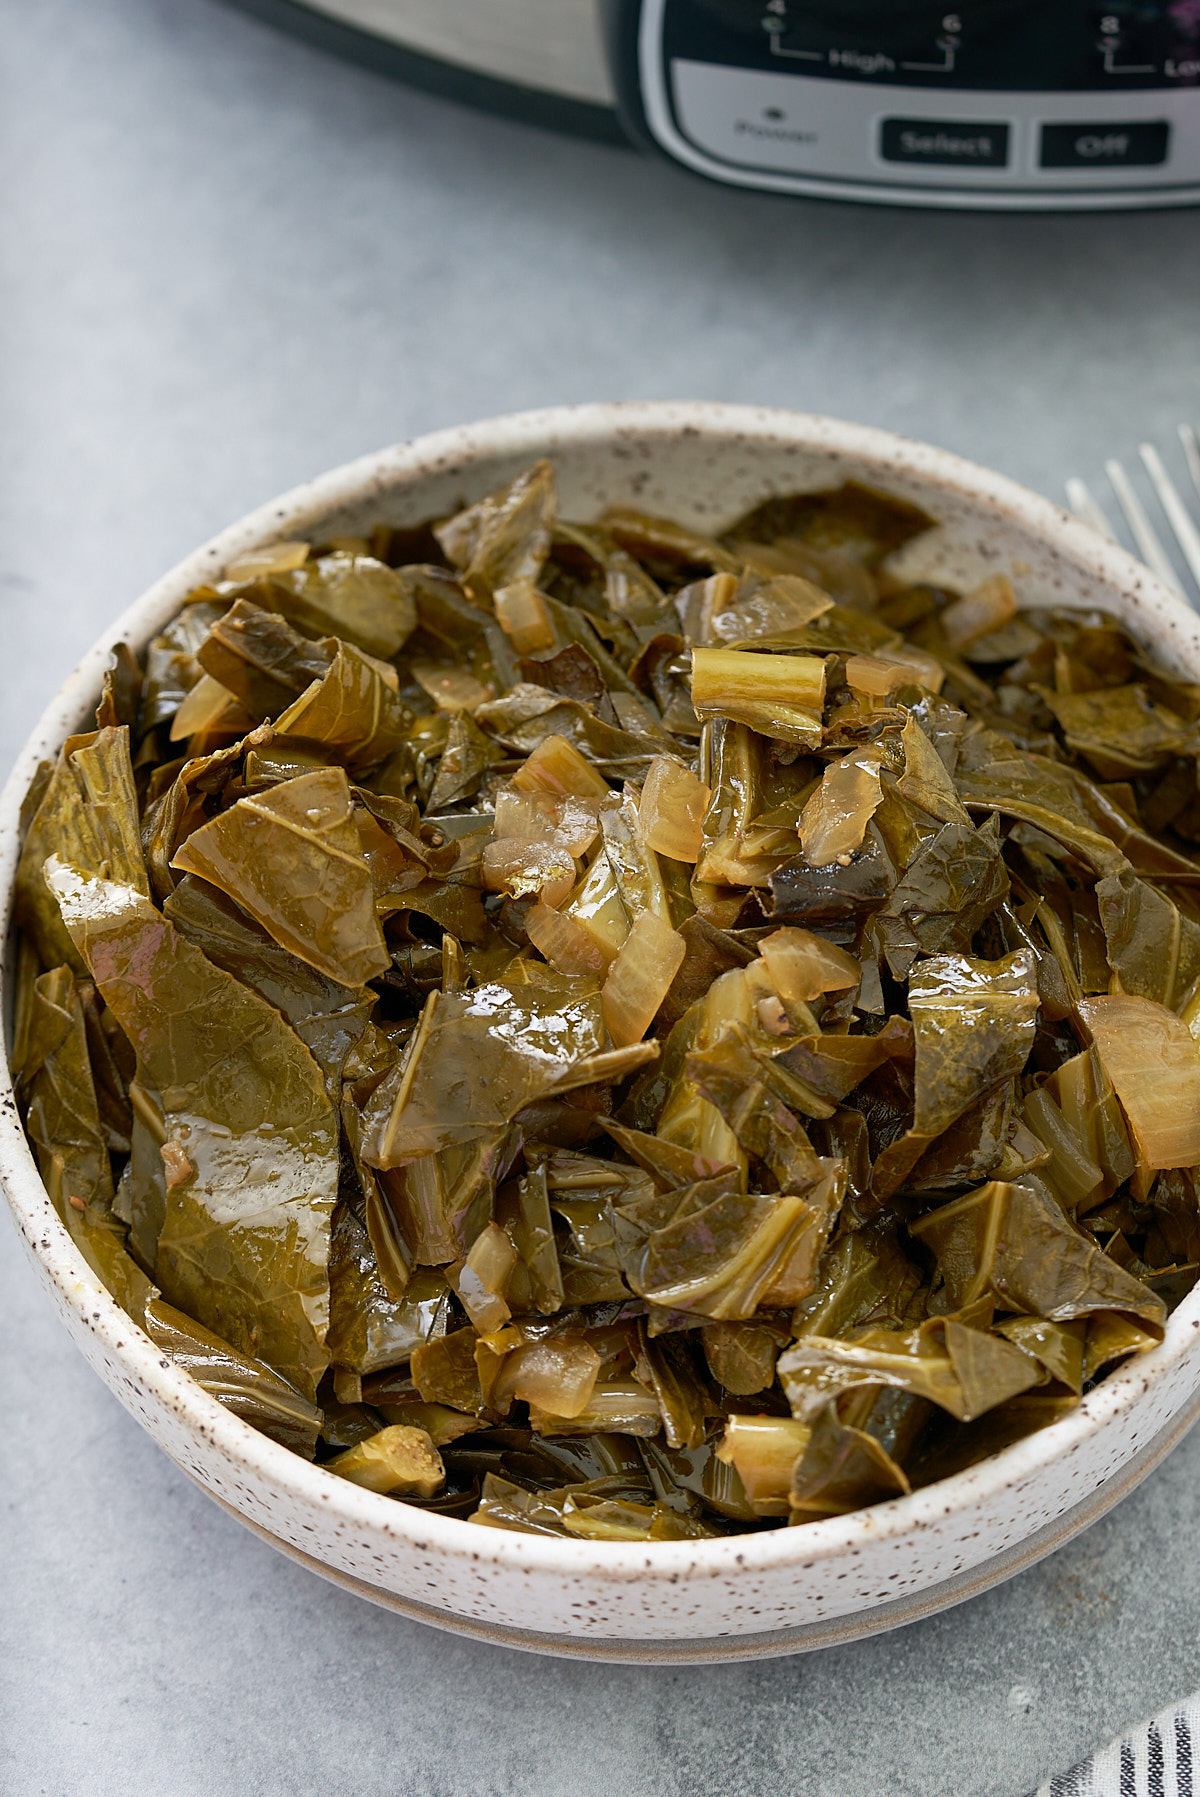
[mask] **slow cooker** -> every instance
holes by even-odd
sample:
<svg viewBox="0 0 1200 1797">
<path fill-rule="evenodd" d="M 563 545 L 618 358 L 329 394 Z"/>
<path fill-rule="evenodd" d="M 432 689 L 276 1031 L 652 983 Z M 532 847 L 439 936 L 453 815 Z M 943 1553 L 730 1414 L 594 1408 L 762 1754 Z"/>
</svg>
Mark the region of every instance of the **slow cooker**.
<svg viewBox="0 0 1200 1797">
<path fill-rule="evenodd" d="M 963 0 L 955 6 L 932 0 L 238 0 L 246 9 L 337 51 L 435 91 L 560 128 L 657 149 L 698 173 L 740 187 L 872 202 L 966 207 L 1061 209 L 1180 205 L 1200 202 L 1200 0 Z"/>
</svg>

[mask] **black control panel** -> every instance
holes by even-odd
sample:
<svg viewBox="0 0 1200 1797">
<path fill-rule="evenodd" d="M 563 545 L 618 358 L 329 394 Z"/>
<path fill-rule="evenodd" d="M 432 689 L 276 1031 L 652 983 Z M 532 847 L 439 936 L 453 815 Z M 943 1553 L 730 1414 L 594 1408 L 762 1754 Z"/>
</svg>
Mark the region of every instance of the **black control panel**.
<svg viewBox="0 0 1200 1797">
<path fill-rule="evenodd" d="M 666 58 L 861 83 L 961 90 L 1045 93 L 1130 91 L 1200 86 L 1200 0 L 989 0 L 966 0 L 956 6 L 922 0 L 665 0 L 661 43 Z"/>
<path fill-rule="evenodd" d="M 899 204 L 1054 209 L 1200 204 L 1200 0 L 930 0 L 602 0 L 621 115 L 631 133 L 699 173 L 733 184 L 786 193 Z"/>
</svg>

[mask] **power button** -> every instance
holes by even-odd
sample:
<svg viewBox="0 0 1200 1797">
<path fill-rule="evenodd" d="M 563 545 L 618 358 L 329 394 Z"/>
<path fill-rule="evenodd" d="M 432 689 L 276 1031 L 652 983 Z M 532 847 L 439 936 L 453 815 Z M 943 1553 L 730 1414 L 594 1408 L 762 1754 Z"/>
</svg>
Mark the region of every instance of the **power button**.
<svg viewBox="0 0 1200 1797">
<path fill-rule="evenodd" d="M 1162 165 L 1167 159 L 1170 127 L 1166 121 L 1139 121 L 1134 123 L 1072 124 L 1045 124 L 1041 127 L 1040 164 L 1041 168 L 1144 167 Z"/>
</svg>

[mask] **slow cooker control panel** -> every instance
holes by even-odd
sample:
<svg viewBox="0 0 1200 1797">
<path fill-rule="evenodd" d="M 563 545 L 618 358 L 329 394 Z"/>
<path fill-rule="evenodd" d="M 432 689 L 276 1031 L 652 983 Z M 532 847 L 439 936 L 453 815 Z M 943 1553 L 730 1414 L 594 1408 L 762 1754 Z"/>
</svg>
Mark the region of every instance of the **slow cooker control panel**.
<svg viewBox="0 0 1200 1797">
<path fill-rule="evenodd" d="M 921 0 L 627 0 L 615 41 L 617 82 L 627 105 L 662 149 L 699 171 L 744 186 L 840 197 L 927 204 L 1062 207 L 1197 203 L 1200 199 L 1200 0 L 965 0 L 958 7 Z"/>
</svg>

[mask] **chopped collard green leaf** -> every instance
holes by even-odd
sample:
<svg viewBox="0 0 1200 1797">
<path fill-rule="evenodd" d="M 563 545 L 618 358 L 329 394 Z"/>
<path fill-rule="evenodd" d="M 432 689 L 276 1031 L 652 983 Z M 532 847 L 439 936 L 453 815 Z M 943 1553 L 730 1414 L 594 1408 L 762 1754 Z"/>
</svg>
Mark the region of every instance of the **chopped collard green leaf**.
<svg viewBox="0 0 1200 1797">
<path fill-rule="evenodd" d="M 158 1347 L 237 1417 L 366 1490 L 495 1528 L 605 1543 L 686 1540 L 810 1522 L 902 1496 L 1061 1419 L 1114 1363 L 1153 1347 L 1200 1264 L 1200 696 L 1106 616 L 1031 606 L 1005 573 L 965 593 L 903 583 L 886 558 L 934 522 L 908 501 L 861 485 L 766 499 L 718 538 L 624 505 L 585 525 L 560 519 L 553 466 L 543 460 L 451 517 L 326 543 L 284 542 L 247 553 L 190 598 L 140 657 L 118 644 L 90 733 L 70 737 L 31 790 L 17 880 L 13 1067 L 23 1118 L 52 1202 L 87 1264 Z"/>
</svg>

